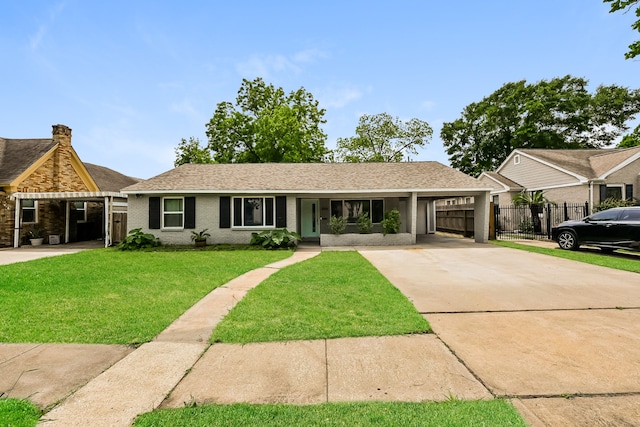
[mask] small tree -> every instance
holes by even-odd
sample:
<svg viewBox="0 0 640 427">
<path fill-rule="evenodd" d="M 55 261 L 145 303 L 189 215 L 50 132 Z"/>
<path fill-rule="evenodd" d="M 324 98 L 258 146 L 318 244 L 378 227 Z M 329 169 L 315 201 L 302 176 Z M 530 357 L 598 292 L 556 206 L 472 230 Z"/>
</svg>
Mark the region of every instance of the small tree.
<svg viewBox="0 0 640 427">
<path fill-rule="evenodd" d="M 546 198 L 543 191 L 541 190 L 530 192 L 523 191 L 513 197 L 513 203 L 517 206 L 529 206 L 532 218 L 533 228 L 534 233 L 542 233 L 542 225 L 539 214 L 543 212 L 543 206 L 548 203 L 555 205 L 555 203 Z"/>
</svg>

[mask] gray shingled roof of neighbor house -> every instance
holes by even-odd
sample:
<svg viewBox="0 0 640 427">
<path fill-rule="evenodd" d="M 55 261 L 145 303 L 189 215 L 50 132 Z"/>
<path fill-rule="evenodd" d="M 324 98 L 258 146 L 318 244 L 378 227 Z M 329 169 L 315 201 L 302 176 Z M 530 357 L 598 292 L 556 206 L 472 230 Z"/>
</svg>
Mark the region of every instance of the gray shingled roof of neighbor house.
<svg viewBox="0 0 640 427">
<path fill-rule="evenodd" d="M 519 149 L 518 151 L 555 165 L 566 170 L 590 179 L 598 178 L 616 166 L 640 152 L 640 147 L 635 147 L 624 149 Z"/>
<path fill-rule="evenodd" d="M 140 181 L 140 179 L 130 177 L 108 168 L 90 163 L 84 163 L 84 165 L 91 176 L 100 189 L 101 191 L 118 192 L 125 187 L 136 183 Z"/>
<path fill-rule="evenodd" d="M 474 178 L 435 161 L 422 162 L 382 163 L 273 163 L 251 164 L 186 164 L 123 189 L 123 193 L 166 192 L 218 192 L 222 193 L 248 191 L 269 191 L 289 193 L 302 192 L 347 192 L 449 190 L 486 191 L 490 190 Z"/>
<path fill-rule="evenodd" d="M 0 184 L 7 184 L 13 181 L 18 177 L 35 162 L 51 150 L 56 144 L 51 138 L 47 139 L 12 139 L 0 138 Z"/>
<path fill-rule="evenodd" d="M 492 178 L 506 186 L 512 189 L 517 190 L 524 188 L 519 184 L 503 176 L 496 172 L 492 172 L 490 171 L 488 172 L 484 172 L 484 174 Z"/>
</svg>

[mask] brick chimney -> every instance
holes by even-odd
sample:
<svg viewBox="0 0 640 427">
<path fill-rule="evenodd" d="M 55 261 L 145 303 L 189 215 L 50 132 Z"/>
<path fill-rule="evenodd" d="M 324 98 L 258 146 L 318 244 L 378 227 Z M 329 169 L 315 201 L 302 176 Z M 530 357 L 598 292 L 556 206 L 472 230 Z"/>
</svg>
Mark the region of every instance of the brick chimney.
<svg viewBox="0 0 640 427">
<path fill-rule="evenodd" d="M 52 133 L 54 142 L 58 143 L 60 147 L 64 147 L 67 148 L 71 146 L 71 129 L 63 124 L 52 125 L 53 130 Z"/>
<path fill-rule="evenodd" d="M 71 129 L 63 124 L 58 124 L 52 126 L 53 130 L 52 131 L 53 140 L 58 146 L 54 158 L 52 183 L 53 183 L 53 191 L 68 191 L 63 184 L 65 181 L 62 175 L 69 169 L 68 167 L 71 157 L 72 148 L 71 147 Z"/>
</svg>

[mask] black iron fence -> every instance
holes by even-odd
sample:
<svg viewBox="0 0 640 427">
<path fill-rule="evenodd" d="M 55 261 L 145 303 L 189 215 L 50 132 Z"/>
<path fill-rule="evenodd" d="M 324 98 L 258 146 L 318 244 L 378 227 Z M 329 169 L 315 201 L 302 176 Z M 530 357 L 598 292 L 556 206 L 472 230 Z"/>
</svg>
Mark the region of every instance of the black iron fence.
<svg viewBox="0 0 640 427">
<path fill-rule="evenodd" d="M 540 240 L 551 239 L 551 228 L 562 222 L 568 220 L 578 220 L 590 214 L 589 205 L 586 201 L 584 204 L 565 203 L 559 204 L 529 205 L 518 206 L 514 205 L 494 205 L 493 210 L 496 239 L 507 240 L 517 240 L 521 239 Z"/>
</svg>

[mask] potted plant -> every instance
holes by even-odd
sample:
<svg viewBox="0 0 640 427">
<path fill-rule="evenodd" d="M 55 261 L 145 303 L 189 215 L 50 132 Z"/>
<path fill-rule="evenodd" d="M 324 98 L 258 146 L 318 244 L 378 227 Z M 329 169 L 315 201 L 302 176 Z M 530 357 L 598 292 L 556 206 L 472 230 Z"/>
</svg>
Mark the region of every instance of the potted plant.
<svg viewBox="0 0 640 427">
<path fill-rule="evenodd" d="M 32 246 L 38 246 L 43 244 L 45 234 L 46 234 L 45 230 L 41 228 L 35 227 L 31 227 L 31 229 L 27 232 L 27 236 L 29 239 Z"/>
<path fill-rule="evenodd" d="M 202 247 L 206 246 L 206 242 L 207 238 L 211 236 L 207 231 L 208 231 L 208 229 L 204 229 L 198 232 L 194 231 L 191 232 L 191 239 L 195 242 L 195 246 L 198 247 Z"/>
</svg>

